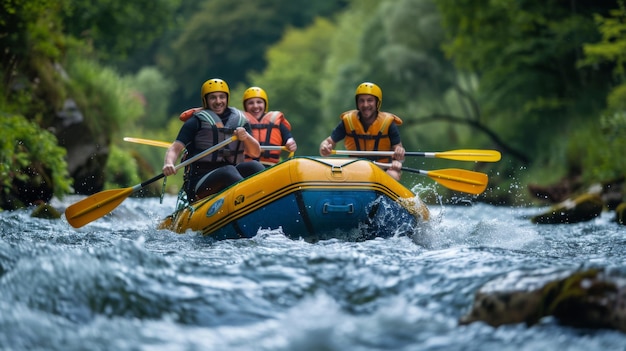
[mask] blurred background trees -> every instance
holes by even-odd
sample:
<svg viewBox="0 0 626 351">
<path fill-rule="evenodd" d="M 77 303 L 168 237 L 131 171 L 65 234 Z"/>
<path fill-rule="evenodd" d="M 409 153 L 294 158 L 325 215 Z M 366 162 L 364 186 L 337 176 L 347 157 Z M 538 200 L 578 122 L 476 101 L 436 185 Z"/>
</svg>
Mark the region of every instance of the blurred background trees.
<svg viewBox="0 0 626 351">
<path fill-rule="evenodd" d="M 265 88 L 270 98 L 270 109 L 282 110 L 290 121 L 299 147 L 297 155 L 317 155 L 319 142 L 331 132 L 341 112 L 354 108 L 354 90 L 359 83 L 372 80 L 383 88 L 383 110 L 398 114 L 404 121 L 401 131 L 406 149 L 413 151 L 439 151 L 462 148 L 498 148 L 504 157 L 498 164 L 453 164 L 439 160 L 409 159 L 407 165 L 421 168 L 462 167 L 488 172 L 494 188 L 511 202 L 522 199 L 526 183 L 551 183 L 569 175 L 579 175 L 589 182 L 624 176 L 626 161 L 621 157 L 626 135 L 624 64 L 626 57 L 624 1 L 573 1 L 399 0 L 323 0 L 304 3 L 282 0 L 196 2 L 191 0 L 122 1 L 118 0 L 12 0 L 0 4 L 0 37 L 2 68 L 0 111 L 36 122 L 43 130 L 49 127 L 68 96 L 75 99 L 84 116 L 115 145 L 116 168 L 125 163 L 123 153 L 141 155 L 154 172 L 160 172 L 164 149 L 122 142 L 125 135 L 172 142 L 181 123 L 177 117 L 181 111 L 200 105 L 199 88 L 207 78 L 224 78 L 231 87 L 231 105 L 240 108 L 243 89 L 254 84 Z M 408 176 L 402 181 L 414 185 L 420 178 Z M 110 177 L 109 186 L 116 186 L 114 179 L 137 179 L 130 177 Z"/>
</svg>

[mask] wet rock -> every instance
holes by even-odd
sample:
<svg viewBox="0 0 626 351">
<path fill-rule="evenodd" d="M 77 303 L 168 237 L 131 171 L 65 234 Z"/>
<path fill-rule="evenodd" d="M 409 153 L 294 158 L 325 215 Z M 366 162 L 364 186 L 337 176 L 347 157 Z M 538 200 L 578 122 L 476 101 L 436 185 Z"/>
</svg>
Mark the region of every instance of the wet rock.
<svg viewBox="0 0 626 351">
<path fill-rule="evenodd" d="M 564 201 L 569 198 L 582 187 L 581 175 L 582 171 L 579 169 L 571 169 L 569 174 L 554 184 L 545 186 L 536 184 L 528 184 L 527 188 L 531 194 L 538 199 L 549 203 L 554 204 Z"/>
<path fill-rule="evenodd" d="M 608 181 L 602 183 L 602 190 L 600 194 L 604 203 L 609 210 L 615 210 L 619 204 L 625 200 L 625 181 L 626 177 L 622 176 L 612 180 Z"/>
<path fill-rule="evenodd" d="M 106 166 L 109 153 L 110 136 L 106 133 L 95 131 L 73 100 L 66 100 L 63 110 L 57 113 L 54 127 L 53 129 L 60 145 L 67 150 L 66 159 L 69 173 L 74 181 L 74 191 L 78 194 L 90 195 L 103 190 L 105 181 L 103 170 Z"/>
<path fill-rule="evenodd" d="M 28 166 L 20 169 L 15 173 L 20 176 L 16 176 L 10 189 L 4 194 L 0 200 L 0 205 L 3 209 L 12 210 L 25 207 L 39 203 L 49 201 L 53 195 L 53 184 L 51 171 L 40 162 L 34 162 Z"/>
<path fill-rule="evenodd" d="M 40 204 L 35 208 L 31 214 L 31 218 L 32 217 L 47 219 L 57 219 L 61 218 L 61 214 L 57 209 L 46 203 L 41 203 L 43 204 Z"/>
<path fill-rule="evenodd" d="M 606 328 L 626 332 L 626 280 L 622 277 L 611 275 L 599 269 L 591 269 L 583 271 L 576 271 L 563 276 L 563 272 L 547 272 L 542 271 L 527 275 L 520 272 L 514 272 L 501 279 L 488 283 L 476 293 L 471 312 L 459 319 L 459 323 L 463 325 L 478 321 L 484 322 L 495 327 L 506 324 L 525 323 L 530 327 L 546 316 L 554 316 L 561 325 L 584 328 Z"/>
<path fill-rule="evenodd" d="M 524 323 L 530 326 L 536 323 L 545 315 L 543 303 L 543 287 L 551 281 L 562 279 L 570 275 L 572 271 L 565 271 L 544 270 L 535 272 L 527 272 L 515 271 L 487 283 L 476 292 L 472 308 L 468 314 L 459 319 L 459 323 L 463 325 L 478 321 L 484 322 L 495 327 L 506 324 Z"/>
<path fill-rule="evenodd" d="M 603 200 L 597 192 L 591 192 L 586 194 L 581 195 L 573 200 L 569 199 L 562 202 L 557 205 L 553 206 L 545 212 L 536 216 L 532 217 L 531 222 L 539 224 L 576 223 L 591 220 L 599 216 L 602 212 L 605 206 Z"/>
<path fill-rule="evenodd" d="M 624 202 L 617 206 L 615 210 L 616 215 L 615 218 L 616 222 L 623 225 L 626 225 L 626 202 Z"/>
<path fill-rule="evenodd" d="M 616 221 L 620 222 L 624 216 L 617 211 L 617 207 L 626 200 L 626 176 L 621 176 L 610 180 L 595 184 L 576 197 L 574 193 L 580 193 L 580 184 L 577 177 L 570 176 L 556 184 L 548 186 L 542 186 L 531 184 L 527 186 L 532 195 L 539 199 L 550 203 L 559 202 L 544 213 L 532 218 L 533 223 L 549 224 L 560 223 L 573 223 L 590 220 L 598 216 L 602 210 L 616 211 Z M 604 205 L 601 210 L 598 200 Z M 622 214 L 625 209 L 621 208 Z"/>
</svg>

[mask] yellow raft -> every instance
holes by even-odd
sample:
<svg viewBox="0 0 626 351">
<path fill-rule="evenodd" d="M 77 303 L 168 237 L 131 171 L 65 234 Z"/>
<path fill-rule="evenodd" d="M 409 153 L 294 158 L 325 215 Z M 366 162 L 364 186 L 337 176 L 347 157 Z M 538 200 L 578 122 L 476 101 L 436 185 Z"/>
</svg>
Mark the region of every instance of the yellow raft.
<svg viewBox="0 0 626 351">
<path fill-rule="evenodd" d="M 352 241 L 411 234 L 420 225 L 429 218 L 429 210 L 417 195 L 392 178 L 383 170 L 368 160 L 355 158 L 294 157 L 239 182 L 214 195 L 190 204 L 184 203 L 161 223 L 160 228 L 167 229 L 180 233 L 195 231 L 217 239 L 252 238 L 262 229 L 280 229 L 287 237 L 312 242 L 334 238 Z"/>
<path fill-rule="evenodd" d="M 313 241 L 335 238 L 354 241 L 412 233 L 421 222 L 428 220 L 429 210 L 414 193 L 392 178 L 384 171 L 368 160 L 351 158 L 294 157 L 241 181 L 214 195 L 191 204 L 183 205 L 161 223 L 160 228 L 182 233 L 191 230 L 219 239 L 250 238 L 255 236 L 260 229 L 280 229 L 289 238 Z"/>
</svg>

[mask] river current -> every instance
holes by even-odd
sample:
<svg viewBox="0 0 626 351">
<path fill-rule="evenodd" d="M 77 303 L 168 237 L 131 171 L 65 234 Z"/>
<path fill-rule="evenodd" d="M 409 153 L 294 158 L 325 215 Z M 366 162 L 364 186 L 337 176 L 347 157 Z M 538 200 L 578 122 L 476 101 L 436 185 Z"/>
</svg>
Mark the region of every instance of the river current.
<svg viewBox="0 0 626 351">
<path fill-rule="evenodd" d="M 0 350 L 436 350 L 626 350 L 626 334 L 612 330 L 577 329 L 560 325 L 550 316 L 531 327 L 519 323 L 495 328 L 481 322 L 460 326 L 457 320 L 471 309 L 474 293 L 486 283 L 511 272 L 599 267 L 626 272 L 626 230 L 614 222 L 611 211 L 592 221 L 578 224 L 534 225 L 528 218 L 544 209 L 535 207 L 499 207 L 469 203 L 465 206 L 429 205 L 433 219 L 413 235 L 357 242 L 331 240 L 312 243 L 287 239 L 280 230 L 261 229 L 254 239 L 215 241 L 194 233 L 179 234 L 155 229 L 160 220 L 173 210 L 175 199 L 167 196 L 161 205 L 158 199 L 128 198 L 110 214 L 76 230 L 65 221 L 30 218 L 30 210 L 0 213 Z M 71 196 L 52 204 L 61 209 L 83 198 Z"/>
</svg>

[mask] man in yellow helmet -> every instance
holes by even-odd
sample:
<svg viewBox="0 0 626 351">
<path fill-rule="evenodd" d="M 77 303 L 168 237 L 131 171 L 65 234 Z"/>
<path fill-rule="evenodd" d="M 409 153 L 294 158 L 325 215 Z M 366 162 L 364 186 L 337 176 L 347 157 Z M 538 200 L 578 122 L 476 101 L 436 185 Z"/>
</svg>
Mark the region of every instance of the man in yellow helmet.
<svg viewBox="0 0 626 351">
<path fill-rule="evenodd" d="M 397 116 L 387 112 L 380 111 L 382 103 L 382 91 L 375 83 L 365 82 L 356 87 L 355 97 L 357 110 L 347 111 L 341 114 L 341 121 L 324 141 L 320 145 L 320 155 L 329 156 L 338 142 L 345 139 L 344 143 L 347 150 L 370 151 L 394 151 L 391 161 L 387 156 L 370 158 L 380 162 L 391 162 L 391 167 L 387 168 L 387 173 L 395 179 L 400 181 L 402 162 L 404 158 L 405 150 L 402 145 L 399 131 L 397 125 L 402 125 L 402 120 Z"/>
<path fill-rule="evenodd" d="M 238 139 L 225 147 L 202 158 L 189 165 L 185 172 L 185 180 L 184 189 L 190 202 L 197 200 L 217 192 L 246 177 L 264 169 L 263 165 L 256 161 L 244 162 L 244 153 L 257 158 L 260 154 L 260 146 L 257 140 L 252 137 L 250 124 L 242 111 L 228 106 L 230 92 L 227 83 L 220 79 L 210 79 L 203 84 L 201 89 L 202 109 L 195 110 L 185 121 L 178 134 L 177 138 L 167 150 L 164 159 L 163 174 L 167 176 L 175 174 L 176 170 L 174 164 L 183 150 L 187 149 L 187 157 L 192 157 L 213 146 L 235 135 Z"/>
<path fill-rule="evenodd" d="M 251 125 L 253 137 L 263 146 L 285 146 L 289 152 L 295 152 L 297 148 L 296 142 L 291 134 L 291 126 L 281 111 L 269 111 L 269 106 L 267 94 L 261 87 L 251 87 L 246 89 L 243 95 L 243 104 L 246 115 Z M 267 167 L 276 164 L 280 158 L 280 150 L 266 150 L 261 153 L 260 158 L 255 158 Z"/>
</svg>

